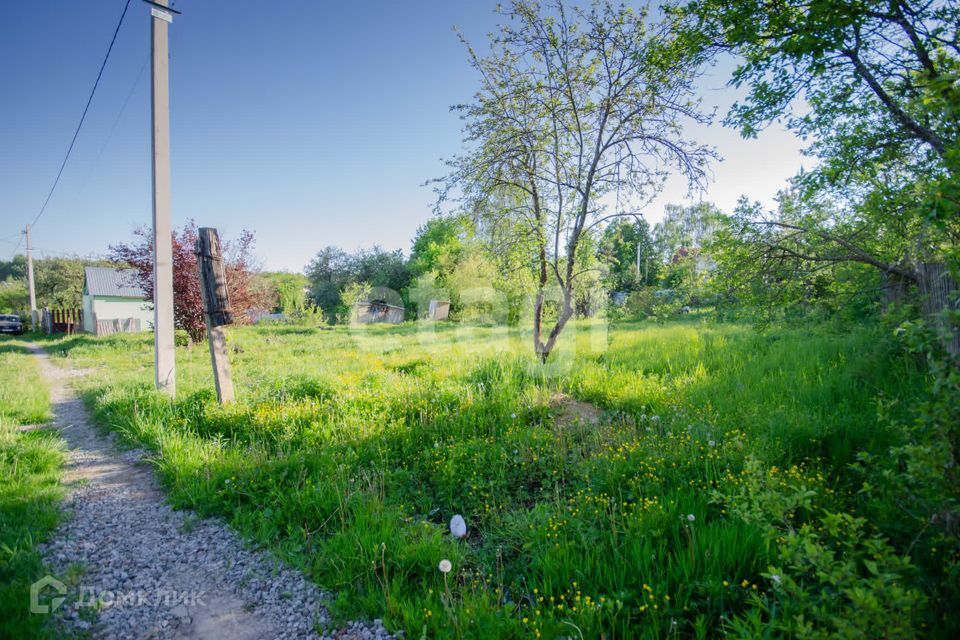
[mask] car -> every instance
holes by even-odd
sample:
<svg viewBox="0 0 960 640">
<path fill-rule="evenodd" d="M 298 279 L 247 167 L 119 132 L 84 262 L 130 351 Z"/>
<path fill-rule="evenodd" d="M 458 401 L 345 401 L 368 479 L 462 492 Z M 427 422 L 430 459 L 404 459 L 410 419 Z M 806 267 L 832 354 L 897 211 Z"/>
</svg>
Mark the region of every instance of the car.
<svg viewBox="0 0 960 640">
<path fill-rule="evenodd" d="M 23 324 L 19 316 L 15 315 L 3 314 L 0 317 L 0 333 L 10 333 L 16 335 L 22 334 L 24 330 Z"/>
</svg>

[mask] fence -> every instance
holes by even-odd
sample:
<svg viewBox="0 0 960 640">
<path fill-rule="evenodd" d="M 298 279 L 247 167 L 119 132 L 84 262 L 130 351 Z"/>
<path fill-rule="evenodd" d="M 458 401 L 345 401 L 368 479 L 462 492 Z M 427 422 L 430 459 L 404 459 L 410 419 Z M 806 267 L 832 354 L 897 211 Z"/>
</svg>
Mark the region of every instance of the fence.
<svg viewBox="0 0 960 640">
<path fill-rule="evenodd" d="M 83 313 L 82 309 L 54 309 L 46 308 L 42 310 L 41 319 L 41 329 L 48 334 L 61 333 L 72 334 L 83 328 Z"/>
<path fill-rule="evenodd" d="M 100 336 L 118 333 L 133 332 L 137 332 L 141 331 L 141 321 L 137 318 L 122 318 L 98 319 L 95 314 L 93 326 L 94 330 L 94 335 Z"/>
</svg>

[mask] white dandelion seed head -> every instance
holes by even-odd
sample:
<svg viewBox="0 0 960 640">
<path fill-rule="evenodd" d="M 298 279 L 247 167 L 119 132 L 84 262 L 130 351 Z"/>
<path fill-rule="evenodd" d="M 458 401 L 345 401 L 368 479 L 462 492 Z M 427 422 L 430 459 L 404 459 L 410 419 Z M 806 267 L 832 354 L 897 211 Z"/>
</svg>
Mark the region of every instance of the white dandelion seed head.
<svg viewBox="0 0 960 640">
<path fill-rule="evenodd" d="M 689 522 L 693 522 L 696 520 L 695 515 L 691 513 L 687 515 L 687 519 Z"/>
<path fill-rule="evenodd" d="M 439 562 L 438 568 L 443 574 L 449 573 L 452 569 L 452 564 L 448 559 L 444 559 Z"/>
<path fill-rule="evenodd" d="M 711 447 L 715 447 L 716 445 L 716 441 L 712 440 L 710 440 L 709 439 L 708 444 Z"/>
</svg>

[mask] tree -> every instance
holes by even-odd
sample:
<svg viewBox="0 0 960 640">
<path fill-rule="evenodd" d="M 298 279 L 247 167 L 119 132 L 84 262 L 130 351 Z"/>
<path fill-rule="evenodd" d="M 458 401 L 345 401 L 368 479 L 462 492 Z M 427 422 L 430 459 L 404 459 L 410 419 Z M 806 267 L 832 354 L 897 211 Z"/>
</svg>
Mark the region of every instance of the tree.
<svg viewBox="0 0 960 640">
<path fill-rule="evenodd" d="M 700 250 L 708 243 L 719 228 L 723 225 L 725 216 L 713 203 L 701 202 L 687 206 L 671 204 L 666 205 L 663 219 L 655 225 L 654 232 L 655 244 L 663 262 L 670 262 L 681 249 L 692 250 Z"/>
<path fill-rule="evenodd" d="M 656 279 L 660 264 L 659 256 L 655 255 L 653 239 L 650 234 L 649 225 L 641 215 L 633 219 L 621 218 L 613 221 L 605 228 L 599 241 L 598 258 L 607 266 L 606 284 L 610 290 L 628 292 L 649 284 Z"/>
<path fill-rule="evenodd" d="M 412 243 L 409 266 L 412 276 L 416 277 L 438 268 L 442 260 L 447 260 L 461 249 L 463 245 L 472 235 L 472 226 L 469 220 L 461 216 L 443 216 L 433 218 L 418 228 Z"/>
<path fill-rule="evenodd" d="M 646 14 L 606 1 L 593 3 L 588 9 L 566 9 L 560 1 L 544 4 L 519 0 L 500 12 L 508 20 L 493 38 L 489 55 L 481 56 L 469 47 L 470 61 L 482 80 L 472 103 L 455 107 L 463 117 L 469 153 L 449 160 L 450 174 L 440 182 L 439 204 L 450 199 L 488 226 L 509 226 L 531 250 L 537 276 L 534 306 L 533 346 L 536 354 L 544 363 L 573 313 L 581 242 L 592 228 L 625 213 L 657 191 L 668 168 L 673 167 L 697 185 L 704 177 L 704 165 L 712 154 L 707 148 L 683 139 L 678 133 L 684 120 L 707 121 L 692 96 L 700 60 L 684 41 L 675 36 L 672 20 L 649 24 Z M 554 317 L 545 318 L 545 303 L 552 289 L 560 301 Z"/>
<path fill-rule="evenodd" d="M 310 282 L 310 296 L 314 304 L 321 308 L 327 316 L 328 321 L 332 323 L 336 321 L 337 311 L 340 304 L 340 292 L 348 284 L 353 282 L 349 255 L 340 248 L 333 246 L 327 246 L 319 252 L 306 267 L 305 272 Z"/>
<path fill-rule="evenodd" d="M 18 279 L 25 278 L 26 274 L 26 260 L 25 256 L 21 254 L 17 254 L 8 261 L 0 260 L 0 282 L 12 279 Z"/>
<path fill-rule="evenodd" d="M 174 322 L 177 328 L 186 330 L 194 341 L 202 340 L 205 334 L 205 327 L 195 246 L 197 238 L 197 226 L 190 220 L 183 228 L 172 233 L 173 257 Z M 254 234 L 244 229 L 237 240 L 223 242 L 224 265 L 229 299 L 235 324 L 245 324 L 249 322 L 248 311 L 270 307 L 269 295 L 261 288 L 256 287 L 254 282 L 256 263 L 253 254 Z M 152 232 L 144 226 L 133 231 L 134 241 L 110 247 L 111 257 L 115 262 L 129 265 L 137 271 L 137 280 L 149 299 L 153 297 L 153 263 Z"/>
<path fill-rule="evenodd" d="M 0 313 L 19 313 L 27 310 L 29 306 L 29 295 L 25 285 L 22 281 L 13 279 L 0 281 Z"/>
<path fill-rule="evenodd" d="M 35 286 L 38 308 L 50 307 L 54 308 L 77 309 L 81 307 L 85 275 L 84 271 L 86 266 L 108 266 L 109 262 L 102 260 L 98 260 L 67 257 L 48 257 L 34 261 Z"/>
<path fill-rule="evenodd" d="M 742 57 L 730 83 L 748 88 L 747 97 L 732 108 L 725 121 L 750 137 L 773 120 L 785 119 L 787 126 L 812 142 L 807 152 L 821 161 L 816 170 L 799 175 L 795 183 L 798 211 L 787 218 L 758 215 L 741 217 L 741 236 L 757 240 L 760 255 L 821 266 L 846 262 L 866 265 L 918 286 L 925 308 L 947 349 L 960 359 L 960 337 L 941 311 L 956 304 L 955 281 L 945 275 L 944 262 L 955 271 L 960 265 L 957 240 L 960 236 L 960 82 L 960 5 L 954 2 L 914 2 L 903 0 L 689 0 L 674 10 L 688 19 L 686 35 L 707 51 L 728 50 Z M 791 108 L 800 96 L 810 108 L 798 113 Z"/>
<path fill-rule="evenodd" d="M 329 323 L 335 323 L 349 311 L 343 304 L 342 293 L 347 286 L 362 283 L 366 283 L 375 288 L 389 289 L 398 293 L 407 289 L 411 281 L 411 273 L 401 251 L 387 251 L 378 246 L 368 250 L 359 250 L 353 254 L 349 254 L 337 247 L 329 246 L 319 252 L 308 265 L 305 270 L 310 282 L 311 297 L 315 304 L 323 310 Z"/>
<path fill-rule="evenodd" d="M 294 318 L 300 315 L 306 310 L 307 302 L 307 294 L 310 282 L 306 276 L 300 273 L 280 272 L 261 272 L 257 277 L 264 282 L 264 286 L 268 288 L 269 295 L 273 302 L 272 308 L 274 312 L 283 314 L 289 318 Z"/>
</svg>

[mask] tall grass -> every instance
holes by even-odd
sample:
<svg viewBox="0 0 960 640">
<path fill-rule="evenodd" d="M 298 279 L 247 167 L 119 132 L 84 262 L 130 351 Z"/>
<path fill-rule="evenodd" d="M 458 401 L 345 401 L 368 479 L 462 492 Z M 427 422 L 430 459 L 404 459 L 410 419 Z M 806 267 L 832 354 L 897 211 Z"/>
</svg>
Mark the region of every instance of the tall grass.
<svg viewBox="0 0 960 640">
<path fill-rule="evenodd" d="M 504 328 L 437 326 L 424 335 L 417 327 L 311 330 L 283 327 L 233 329 L 229 335 L 239 403 L 222 409 L 214 403 L 208 357 L 200 348 L 178 350 L 180 394 L 173 402 L 150 389 L 150 337 L 68 338 L 50 348 L 79 366 L 96 367 L 85 392 L 100 421 L 154 451 L 173 503 L 223 517 L 250 538 L 274 549 L 337 594 L 336 615 L 385 617 L 389 625 L 416 637 L 662 637 L 669 634 L 702 637 L 775 623 L 769 608 L 783 593 L 768 572 L 787 558 L 778 539 L 859 500 L 849 466 L 859 450 L 883 451 L 899 434 L 877 425 L 877 404 L 895 396 L 904 410 L 923 393 L 924 375 L 876 327 L 785 329 L 759 334 L 742 325 L 682 322 L 664 326 L 624 323 L 598 338 L 595 331 L 571 332 L 555 367 L 542 368 L 529 355 L 527 335 Z M 471 532 L 463 542 L 451 538 L 445 525 L 456 512 L 465 516 Z M 847 600 L 821 605 L 843 617 Z M 443 558 L 455 566 L 447 576 L 436 568 Z"/>
<path fill-rule="evenodd" d="M 29 610 L 29 586 L 45 573 L 36 545 L 47 537 L 58 521 L 58 504 L 61 497 L 59 478 L 63 458 L 61 440 L 54 434 L 35 430 L 22 432 L 20 426 L 42 424 L 50 419 L 50 402 L 46 387 L 41 379 L 34 359 L 19 341 L 0 337 L 0 638 L 35 638 L 54 637 L 55 633 L 44 616 L 31 614 Z"/>
</svg>

